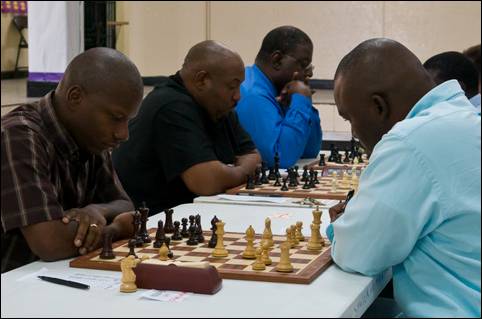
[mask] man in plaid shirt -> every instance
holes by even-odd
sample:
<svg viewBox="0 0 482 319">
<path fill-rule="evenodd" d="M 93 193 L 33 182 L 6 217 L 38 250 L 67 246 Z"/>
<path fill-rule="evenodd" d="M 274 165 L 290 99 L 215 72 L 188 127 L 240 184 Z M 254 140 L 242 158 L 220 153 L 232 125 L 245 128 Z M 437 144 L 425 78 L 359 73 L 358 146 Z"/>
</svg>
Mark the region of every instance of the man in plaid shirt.
<svg viewBox="0 0 482 319">
<path fill-rule="evenodd" d="M 46 95 L 37 102 L 20 106 L 2 118 L 1 133 L 1 175 L 2 273 L 39 258 L 46 261 L 52 261 L 87 253 L 99 247 L 103 229 L 107 225 L 115 231 L 116 239 L 129 236 L 133 232 L 132 217 L 133 204 L 120 184 L 111 163 L 110 150 L 128 138 L 128 120 L 136 114 L 143 96 L 143 83 L 137 68 L 126 56 L 115 50 L 106 48 L 94 48 L 75 57 L 68 67 L 56 90 Z"/>
</svg>

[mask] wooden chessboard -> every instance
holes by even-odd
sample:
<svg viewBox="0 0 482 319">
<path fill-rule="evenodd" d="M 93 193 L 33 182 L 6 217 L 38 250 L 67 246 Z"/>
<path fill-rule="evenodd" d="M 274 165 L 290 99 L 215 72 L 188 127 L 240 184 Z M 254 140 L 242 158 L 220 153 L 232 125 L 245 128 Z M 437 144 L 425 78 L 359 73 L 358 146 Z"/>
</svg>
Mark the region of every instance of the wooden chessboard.
<svg viewBox="0 0 482 319">
<path fill-rule="evenodd" d="M 356 167 L 357 173 L 359 174 L 361 170 L 363 170 L 368 164 L 368 160 L 365 160 L 364 163 L 354 164 L 347 163 L 325 162 L 327 164 L 324 166 L 319 166 L 319 160 L 316 160 L 306 165 L 310 168 L 323 171 L 323 176 L 327 176 L 331 173 L 326 170 L 331 170 L 331 171 L 335 170 L 338 172 L 342 170 L 350 170 L 354 167 Z"/>
<path fill-rule="evenodd" d="M 210 232 L 204 232 L 205 242 L 194 246 L 186 245 L 187 238 L 180 241 L 171 241 L 170 248 L 174 255 L 173 259 L 177 261 L 192 261 L 196 262 L 207 261 L 212 265 L 216 267 L 221 277 L 229 279 L 308 284 L 323 272 L 332 262 L 329 241 L 323 237 L 324 245 L 321 251 L 311 251 L 307 249 L 308 237 L 295 247 L 290 249 L 290 259 L 294 270 L 290 273 L 277 272 L 275 268 L 279 260 L 281 250 L 279 246 L 285 241 L 285 236 L 273 235 L 274 246 L 270 253 L 272 264 L 262 271 L 253 271 L 251 265 L 256 261 L 252 259 L 243 259 L 242 254 L 246 246 L 245 234 L 226 232 L 224 236 L 224 244 L 229 254 L 226 258 L 217 258 L 210 256 L 214 249 L 206 247 L 210 237 Z M 117 258 L 109 260 L 99 259 L 100 249 L 70 261 L 70 267 L 96 269 L 120 271 L 120 260 L 128 254 L 127 240 L 123 240 L 113 243 L 113 251 Z M 138 257 L 145 255 L 151 257 L 142 263 L 161 264 L 158 258 L 158 249 L 152 247 L 157 228 L 153 228 L 148 230 L 152 241 L 144 247 L 136 248 L 135 252 Z M 262 235 L 256 235 L 255 246 L 258 247 Z"/>
<path fill-rule="evenodd" d="M 325 175 L 322 170 L 321 176 L 318 179 L 320 183 L 314 188 L 307 189 L 303 189 L 303 182 L 299 182 L 300 184 L 295 187 L 288 187 L 288 191 L 282 191 L 280 186 L 273 186 L 274 181 L 269 181 L 269 184 L 255 185 L 255 189 L 246 189 L 246 185 L 244 184 L 226 191 L 227 194 L 239 194 L 260 195 L 281 197 L 307 198 L 345 200 L 347 194 L 351 189 L 349 183 L 342 184 L 341 174 L 338 175 L 338 185 L 336 191 L 332 192 L 332 184 L 333 176 L 322 176 Z"/>
</svg>

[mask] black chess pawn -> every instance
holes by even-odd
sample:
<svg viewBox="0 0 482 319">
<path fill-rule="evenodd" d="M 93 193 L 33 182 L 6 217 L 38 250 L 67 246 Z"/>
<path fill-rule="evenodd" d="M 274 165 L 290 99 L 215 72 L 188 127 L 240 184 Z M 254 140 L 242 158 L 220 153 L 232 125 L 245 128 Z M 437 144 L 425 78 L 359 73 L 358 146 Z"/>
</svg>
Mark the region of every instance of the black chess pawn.
<svg viewBox="0 0 482 319">
<path fill-rule="evenodd" d="M 319 166 L 321 167 L 326 166 L 325 158 L 325 154 L 320 154 Z"/>
<path fill-rule="evenodd" d="M 196 226 L 194 224 L 189 227 L 189 238 L 186 244 L 191 246 L 193 245 L 197 245 L 198 243 L 196 236 Z"/>
<path fill-rule="evenodd" d="M 312 188 L 310 186 L 310 178 L 307 176 L 304 182 L 304 184 L 302 188 L 304 189 L 308 189 Z"/>
<path fill-rule="evenodd" d="M 174 212 L 174 210 L 172 209 L 167 209 L 164 211 L 166 216 L 165 220 L 164 229 L 164 230 L 166 234 L 172 233 L 174 232 L 174 228 L 173 223 L 172 216 Z"/>
<path fill-rule="evenodd" d="M 345 151 L 345 155 L 343 161 L 343 163 L 348 163 L 350 162 L 350 158 L 349 151 L 347 148 Z"/>
<path fill-rule="evenodd" d="M 194 215 L 190 215 L 188 219 L 189 219 L 189 226 L 188 231 L 190 227 L 195 225 L 195 217 Z"/>
<path fill-rule="evenodd" d="M 328 160 L 328 162 L 336 162 L 337 159 L 336 154 L 336 150 L 334 144 L 330 144 L 330 154 Z"/>
<path fill-rule="evenodd" d="M 269 169 L 268 180 L 275 180 L 276 176 L 274 169 L 275 168 L 271 168 Z"/>
<path fill-rule="evenodd" d="M 295 187 L 299 184 L 297 184 L 296 171 L 295 173 L 294 169 L 290 168 L 291 169 L 288 169 L 289 187 Z"/>
<path fill-rule="evenodd" d="M 198 213 L 195 217 L 196 234 L 196 238 L 198 242 L 199 243 L 203 243 L 205 239 L 204 240 L 203 232 L 201 224 L 201 217 Z"/>
<path fill-rule="evenodd" d="M 113 233 L 111 229 L 104 228 L 104 233 L 102 234 L 103 244 L 103 248 L 100 254 L 99 258 L 102 259 L 115 259 L 115 255 L 112 248 L 112 243 Z"/>
<path fill-rule="evenodd" d="M 182 226 L 181 235 L 184 239 L 185 238 L 189 237 L 189 234 L 187 226 L 188 223 L 188 219 L 186 218 L 182 218 L 181 220 Z"/>
<path fill-rule="evenodd" d="M 174 221 L 174 233 L 171 237 L 172 240 L 177 240 L 175 241 L 182 240 L 182 238 L 183 238 L 180 232 L 180 222 L 178 221 Z"/>
<path fill-rule="evenodd" d="M 160 248 L 166 237 L 165 238 L 165 234 L 162 220 L 159 220 L 158 223 L 158 227 L 156 233 L 155 241 L 153 245 L 154 248 Z"/>
<path fill-rule="evenodd" d="M 306 166 L 304 166 L 304 172 L 303 170 L 301 181 L 306 182 L 306 181 L 308 178 L 308 167 Z"/>
<path fill-rule="evenodd" d="M 137 257 L 137 255 L 135 253 L 135 247 L 137 243 L 136 239 L 130 239 L 128 242 L 129 252 L 127 256 L 133 255 L 136 259 Z"/>
<path fill-rule="evenodd" d="M 281 178 L 277 177 L 275 179 L 275 184 L 274 182 L 273 186 L 281 186 L 280 179 Z"/>
<path fill-rule="evenodd" d="M 254 184 L 252 176 L 248 175 L 247 176 L 247 183 L 245 188 L 248 189 L 253 189 L 255 188 L 255 184 Z"/>
<path fill-rule="evenodd" d="M 279 171 L 280 165 L 279 166 L 280 161 L 279 154 L 278 156 L 278 152 L 275 153 L 274 162 L 274 166 L 275 176 L 281 178 L 281 175 Z"/>
<path fill-rule="evenodd" d="M 211 226 L 212 224 L 211 230 L 212 232 L 210 240 L 208 244 L 208 247 L 211 248 L 215 248 L 217 243 L 217 236 L 215 232 L 216 232 L 217 228 L 216 223 L 219 221 L 217 217 L 215 215 L 211 221 Z"/>
<path fill-rule="evenodd" d="M 287 191 L 289 190 L 286 184 L 287 182 L 288 177 L 287 179 L 287 177 L 283 179 L 283 185 L 280 190 L 283 191 Z"/>
<path fill-rule="evenodd" d="M 266 174 L 266 170 L 264 169 L 262 169 L 261 175 L 262 173 L 260 180 L 262 185 L 263 184 L 269 184 L 269 181 Z"/>
<path fill-rule="evenodd" d="M 258 186 L 261 185 L 262 185 L 261 178 L 261 169 L 258 165 L 258 167 L 256 167 L 255 172 L 254 181 L 254 185 Z"/>
<path fill-rule="evenodd" d="M 320 181 L 318 179 L 318 171 L 314 171 L 314 184 L 320 184 Z"/>
</svg>

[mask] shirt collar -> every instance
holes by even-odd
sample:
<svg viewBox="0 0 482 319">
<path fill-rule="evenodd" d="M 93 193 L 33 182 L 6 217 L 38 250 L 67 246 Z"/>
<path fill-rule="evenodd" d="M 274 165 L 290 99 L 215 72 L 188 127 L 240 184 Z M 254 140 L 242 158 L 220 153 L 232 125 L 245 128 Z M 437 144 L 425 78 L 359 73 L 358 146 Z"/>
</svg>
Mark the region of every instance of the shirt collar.
<svg viewBox="0 0 482 319">
<path fill-rule="evenodd" d="M 437 86 L 424 95 L 413 107 L 409 113 L 407 114 L 406 119 L 412 118 L 416 116 L 423 111 L 429 108 L 438 103 L 449 100 L 461 95 L 465 95 L 464 91 L 461 88 L 457 80 L 449 80 Z"/>
<path fill-rule="evenodd" d="M 60 155 L 66 158 L 78 160 L 80 159 L 79 147 L 71 135 L 59 120 L 53 105 L 54 90 L 40 99 L 40 113 L 47 132 L 51 136 L 53 143 L 58 150 Z"/>
<path fill-rule="evenodd" d="M 259 67 L 255 64 L 253 64 L 252 68 L 254 73 L 255 73 L 256 78 L 259 79 L 259 84 L 265 88 L 273 97 L 276 97 L 277 93 L 277 91 L 271 80 L 267 77 Z"/>
<path fill-rule="evenodd" d="M 469 99 L 470 102 L 476 107 L 480 107 L 481 103 L 481 95 L 480 93 L 476 95 Z"/>
</svg>

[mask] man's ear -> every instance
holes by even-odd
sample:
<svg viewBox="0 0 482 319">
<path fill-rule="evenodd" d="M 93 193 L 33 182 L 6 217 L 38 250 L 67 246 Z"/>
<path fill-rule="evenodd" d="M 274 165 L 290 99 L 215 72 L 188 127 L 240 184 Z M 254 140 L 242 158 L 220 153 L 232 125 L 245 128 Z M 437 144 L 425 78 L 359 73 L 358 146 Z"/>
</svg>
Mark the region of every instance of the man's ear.
<svg viewBox="0 0 482 319">
<path fill-rule="evenodd" d="M 197 90 L 201 91 L 205 90 L 206 86 L 208 85 L 209 77 L 208 73 L 205 71 L 200 71 L 196 73 L 194 79 L 194 84 Z"/>
<path fill-rule="evenodd" d="M 278 50 L 277 50 L 272 53 L 271 54 L 271 64 L 272 68 L 278 71 L 281 69 L 281 61 L 283 57 L 283 54 Z"/>
<path fill-rule="evenodd" d="M 68 103 L 67 104 L 69 108 L 73 111 L 81 104 L 84 98 L 84 92 L 80 86 L 76 85 L 74 85 L 67 90 L 66 97 Z"/>
<path fill-rule="evenodd" d="M 378 115 L 381 120 L 386 120 L 389 118 L 390 114 L 390 107 L 388 102 L 384 96 L 380 94 L 374 94 L 371 96 L 373 104 L 375 108 L 375 113 Z"/>
</svg>

